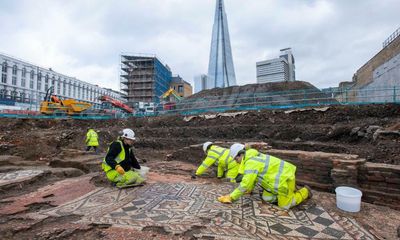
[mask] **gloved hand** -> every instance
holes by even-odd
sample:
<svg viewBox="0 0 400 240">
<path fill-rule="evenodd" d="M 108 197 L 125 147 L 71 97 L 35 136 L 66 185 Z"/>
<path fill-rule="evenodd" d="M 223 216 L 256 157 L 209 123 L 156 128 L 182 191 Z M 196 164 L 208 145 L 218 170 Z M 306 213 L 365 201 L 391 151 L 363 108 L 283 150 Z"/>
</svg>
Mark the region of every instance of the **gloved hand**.
<svg viewBox="0 0 400 240">
<path fill-rule="evenodd" d="M 191 179 L 196 179 L 197 177 L 197 176 L 195 173 L 191 173 Z"/>
<path fill-rule="evenodd" d="M 115 169 L 120 175 L 124 175 L 125 173 L 124 169 L 119 165 L 118 164 L 115 168 Z"/>
<path fill-rule="evenodd" d="M 232 203 L 232 199 L 231 199 L 230 195 L 224 195 L 226 196 L 222 196 L 218 197 L 218 201 L 222 203 L 228 203 L 228 204 Z"/>
</svg>

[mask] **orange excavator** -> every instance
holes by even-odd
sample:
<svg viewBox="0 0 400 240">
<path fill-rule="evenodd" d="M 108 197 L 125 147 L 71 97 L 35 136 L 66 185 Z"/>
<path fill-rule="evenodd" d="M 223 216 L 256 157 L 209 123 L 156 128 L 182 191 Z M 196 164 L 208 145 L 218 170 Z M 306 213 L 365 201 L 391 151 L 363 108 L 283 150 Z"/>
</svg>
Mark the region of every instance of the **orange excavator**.
<svg viewBox="0 0 400 240">
<path fill-rule="evenodd" d="M 55 95 L 53 94 L 54 90 L 54 86 L 50 86 L 52 87 L 48 88 L 45 96 L 44 101 L 41 102 L 40 107 L 40 112 L 47 115 L 60 114 L 77 115 L 88 109 L 92 106 L 92 104 L 85 102 L 81 102 L 74 99 L 61 99 Z"/>
<path fill-rule="evenodd" d="M 99 100 L 103 102 L 107 102 L 111 104 L 111 105 L 120 109 L 121 109 L 127 113 L 133 113 L 134 111 L 134 109 L 125 104 L 120 101 L 114 99 L 108 96 L 104 95 L 99 97 Z"/>
</svg>

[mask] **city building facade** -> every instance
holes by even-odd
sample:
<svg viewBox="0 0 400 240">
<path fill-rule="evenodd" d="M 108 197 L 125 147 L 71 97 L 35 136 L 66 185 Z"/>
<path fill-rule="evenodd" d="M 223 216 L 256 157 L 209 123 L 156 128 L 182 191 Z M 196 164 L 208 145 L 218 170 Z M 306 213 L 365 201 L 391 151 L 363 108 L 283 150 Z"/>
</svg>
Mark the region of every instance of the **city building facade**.
<svg viewBox="0 0 400 240">
<path fill-rule="evenodd" d="M 256 64 L 256 69 L 257 83 L 279 82 L 290 81 L 295 81 L 295 61 L 290 48 L 286 48 L 279 51 L 281 51 L 280 57 L 274 59 L 258 62 Z"/>
<path fill-rule="evenodd" d="M 195 87 L 194 93 L 197 93 L 203 90 L 208 89 L 207 87 L 208 77 L 206 74 L 200 74 L 202 75 L 195 76 L 194 79 L 194 89 Z"/>
<path fill-rule="evenodd" d="M 110 89 L 106 89 L 54 71 L 50 67 L 49 69 L 41 67 L 23 60 L 18 59 L 4 54 L 0 54 L 1 73 L 0 90 L 0 103 L 5 109 L 9 108 L 20 109 L 38 110 L 41 102 L 44 98 L 47 91 L 50 87 L 54 86 L 54 94 L 62 98 L 70 98 L 86 102 L 93 104 L 93 108 L 101 108 L 102 103 L 98 98 L 103 95 L 107 95 L 117 100 L 123 100 L 120 93 Z"/>
<path fill-rule="evenodd" d="M 160 101 L 159 97 L 169 89 L 172 81 L 172 73 L 168 65 L 164 65 L 155 55 L 129 55 L 125 54 L 121 56 L 121 73 L 120 77 L 121 89 L 127 101 L 127 104 L 134 107 L 140 102 L 153 103 L 161 102 Z"/>
<path fill-rule="evenodd" d="M 187 97 L 193 94 L 193 89 L 190 83 L 189 83 L 184 80 L 178 75 L 172 78 L 171 84 L 171 88 L 172 88 L 177 92 L 180 97 Z"/>
<path fill-rule="evenodd" d="M 209 61 L 207 89 L 210 89 L 218 87 L 222 88 L 236 85 L 236 79 L 231 48 L 229 32 L 228 27 L 228 23 L 223 0 L 216 0 L 216 8 L 212 36 L 210 55 Z"/>
<path fill-rule="evenodd" d="M 288 66 L 288 81 L 292 81 L 290 82 L 296 81 L 295 70 L 295 60 L 291 50 L 291 48 L 280 49 L 280 58 L 282 58 L 286 59 Z"/>
</svg>

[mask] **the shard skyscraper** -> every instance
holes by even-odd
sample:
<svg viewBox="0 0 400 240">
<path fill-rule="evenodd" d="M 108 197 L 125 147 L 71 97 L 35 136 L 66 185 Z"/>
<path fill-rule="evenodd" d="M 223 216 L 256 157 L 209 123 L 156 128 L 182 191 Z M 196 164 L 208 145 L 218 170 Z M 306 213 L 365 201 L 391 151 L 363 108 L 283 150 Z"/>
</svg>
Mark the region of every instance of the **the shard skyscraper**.
<svg viewBox="0 0 400 240">
<path fill-rule="evenodd" d="M 222 0 L 217 0 L 216 3 L 215 19 L 214 21 L 212 37 L 209 64 L 208 74 L 207 89 L 218 87 L 227 87 L 236 85 L 236 80 L 231 47 L 229 34 L 228 27 L 227 17 L 225 12 L 224 1 Z"/>
</svg>

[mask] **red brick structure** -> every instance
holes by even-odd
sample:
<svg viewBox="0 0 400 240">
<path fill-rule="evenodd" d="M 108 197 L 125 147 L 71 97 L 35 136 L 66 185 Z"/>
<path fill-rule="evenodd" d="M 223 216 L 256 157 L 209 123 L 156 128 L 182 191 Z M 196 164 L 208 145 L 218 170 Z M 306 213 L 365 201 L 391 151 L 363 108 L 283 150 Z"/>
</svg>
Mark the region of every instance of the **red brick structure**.
<svg viewBox="0 0 400 240">
<path fill-rule="evenodd" d="M 301 184 L 307 184 L 316 189 L 327 191 L 333 191 L 338 186 L 352 186 L 360 189 L 363 193 L 363 201 L 369 202 L 375 204 L 388 206 L 395 209 L 400 209 L 400 165 L 380 164 L 367 162 L 356 155 L 338 154 L 319 152 L 313 152 L 286 150 L 280 150 L 272 149 L 265 152 L 293 163 L 297 166 L 297 181 Z"/>
</svg>

